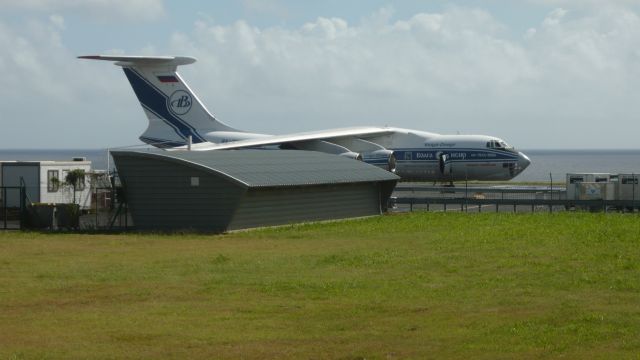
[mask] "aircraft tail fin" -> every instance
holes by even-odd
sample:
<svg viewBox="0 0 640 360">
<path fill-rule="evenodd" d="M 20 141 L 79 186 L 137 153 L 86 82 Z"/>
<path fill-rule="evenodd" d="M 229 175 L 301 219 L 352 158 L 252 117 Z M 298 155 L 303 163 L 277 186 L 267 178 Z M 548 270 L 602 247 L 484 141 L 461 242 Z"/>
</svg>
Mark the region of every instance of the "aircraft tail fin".
<svg viewBox="0 0 640 360">
<path fill-rule="evenodd" d="M 186 145 L 190 136 L 193 143 L 207 142 L 204 136 L 207 132 L 220 131 L 240 132 L 230 127 L 216 119 L 206 108 L 177 72 L 177 66 L 195 63 L 196 59 L 191 57 L 157 56 L 126 56 L 92 55 L 78 57 L 82 59 L 114 61 L 116 65 L 121 66 L 135 93 L 149 121 L 149 125 L 146 131 L 140 136 L 140 140 L 157 147 L 173 147 Z"/>
</svg>

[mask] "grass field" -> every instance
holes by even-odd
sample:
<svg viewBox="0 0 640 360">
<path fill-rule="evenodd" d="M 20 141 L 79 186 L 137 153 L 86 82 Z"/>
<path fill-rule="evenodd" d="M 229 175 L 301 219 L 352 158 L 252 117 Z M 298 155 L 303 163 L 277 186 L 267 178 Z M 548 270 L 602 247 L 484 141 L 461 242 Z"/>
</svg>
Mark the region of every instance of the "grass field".
<svg viewBox="0 0 640 360">
<path fill-rule="evenodd" d="M 265 229 L 217 236 L 197 235 L 95 235 L 0 232 L 0 358 L 314 358 L 373 359 L 400 358 L 599 358 L 603 359 L 638 358 L 640 353 L 640 217 L 633 215 L 573 213 L 543 214 L 494 214 L 412 213 L 338 222 Z"/>
</svg>

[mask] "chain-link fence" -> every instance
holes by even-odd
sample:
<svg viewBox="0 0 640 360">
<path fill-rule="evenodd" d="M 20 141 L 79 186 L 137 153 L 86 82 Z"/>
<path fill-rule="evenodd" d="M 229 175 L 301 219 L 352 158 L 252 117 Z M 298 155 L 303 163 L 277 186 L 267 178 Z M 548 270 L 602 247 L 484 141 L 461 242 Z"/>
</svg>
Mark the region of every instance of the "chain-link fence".
<svg viewBox="0 0 640 360">
<path fill-rule="evenodd" d="M 8 186 L 4 187 L 0 187 L 0 230 L 14 230 L 21 229 L 24 223 L 23 219 L 26 202 L 26 191 L 24 187 L 19 187 Z"/>
<path fill-rule="evenodd" d="M 129 210 L 127 206 L 123 187 L 95 187 L 92 189 L 91 202 L 91 207 L 84 209 L 81 213 L 79 220 L 79 228 L 83 230 L 123 230 L 130 229 L 133 224 Z"/>
<path fill-rule="evenodd" d="M 114 231 L 130 229 L 133 224 L 129 210 L 126 203 L 125 192 L 114 174 L 92 174 L 92 179 L 88 184 L 90 188 L 90 193 L 82 197 L 69 194 L 64 194 L 70 196 L 61 196 L 62 202 L 53 202 L 49 203 L 32 201 L 39 198 L 37 186 L 28 186 L 23 182 L 22 186 L 10 186 L 0 187 L 0 230 L 17 230 L 21 229 L 42 230 L 103 230 Z"/>
<path fill-rule="evenodd" d="M 449 187 L 409 184 L 400 183 L 395 189 L 390 201 L 390 209 L 397 212 L 421 210 L 426 211 L 451 211 L 474 212 L 492 211 L 499 212 L 524 212 L 578 210 L 601 211 L 635 211 L 638 206 L 634 200 L 591 200 L 567 199 L 566 188 L 552 185 L 546 186 L 494 186 L 490 187 L 464 184 L 456 187 Z"/>
</svg>

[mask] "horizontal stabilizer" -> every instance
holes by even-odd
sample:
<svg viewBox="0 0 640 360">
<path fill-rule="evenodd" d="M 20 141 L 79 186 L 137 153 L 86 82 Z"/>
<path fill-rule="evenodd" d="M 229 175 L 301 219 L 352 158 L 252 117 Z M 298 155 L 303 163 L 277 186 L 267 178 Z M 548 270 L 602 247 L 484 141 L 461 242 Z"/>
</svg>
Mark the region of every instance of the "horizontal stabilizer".
<svg viewBox="0 0 640 360">
<path fill-rule="evenodd" d="M 125 66 L 175 66 L 191 64 L 197 61 L 192 57 L 168 56 L 130 56 L 108 55 L 88 55 L 79 57 L 81 59 L 112 61 L 117 61 L 116 65 Z"/>
</svg>

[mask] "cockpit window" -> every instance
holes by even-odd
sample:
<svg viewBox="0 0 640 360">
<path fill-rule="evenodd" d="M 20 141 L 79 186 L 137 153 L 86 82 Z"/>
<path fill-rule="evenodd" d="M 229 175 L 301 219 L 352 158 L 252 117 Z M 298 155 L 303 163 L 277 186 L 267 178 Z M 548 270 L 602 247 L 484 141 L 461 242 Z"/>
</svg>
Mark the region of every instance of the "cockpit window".
<svg viewBox="0 0 640 360">
<path fill-rule="evenodd" d="M 486 143 L 487 148 L 497 149 L 501 150 L 514 151 L 514 147 L 505 142 L 501 140 L 492 140 Z"/>
</svg>

